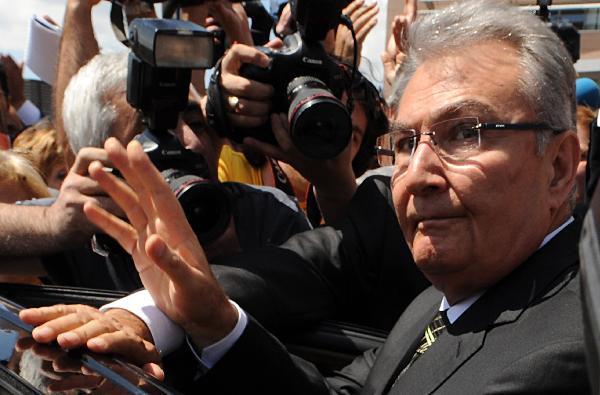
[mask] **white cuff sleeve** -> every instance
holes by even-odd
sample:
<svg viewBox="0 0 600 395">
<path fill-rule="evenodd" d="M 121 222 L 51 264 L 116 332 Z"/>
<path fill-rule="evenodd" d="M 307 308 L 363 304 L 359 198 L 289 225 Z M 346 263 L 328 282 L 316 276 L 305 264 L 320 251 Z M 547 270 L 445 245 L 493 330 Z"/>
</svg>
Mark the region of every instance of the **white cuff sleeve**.
<svg viewBox="0 0 600 395">
<path fill-rule="evenodd" d="M 30 101 L 26 100 L 17 111 L 17 114 L 23 123 L 27 126 L 33 125 L 41 119 L 41 113 L 39 109 Z"/>
<path fill-rule="evenodd" d="M 129 311 L 145 322 L 149 329 L 153 338 L 154 344 L 157 350 L 161 356 L 165 356 L 179 347 L 182 343 L 184 339 L 184 333 L 182 328 L 168 318 L 156 305 L 150 294 L 146 289 L 132 294 L 101 307 L 99 311 L 105 311 L 109 309 L 117 308 Z"/>
<path fill-rule="evenodd" d="M 199 355 L 190 340 L 189 335 L 186 339 L 188 344 L 194 355 L 207 369 L 211 369 L 234 345 L 241 336 L 247 325 L 248 320 L 245 312 L 234 302 L 230 300 L 230 303 L 238 310 L 238 321 L 236 325 L 230 333 L 218 342 L 204 348 Z"/>
</svg>

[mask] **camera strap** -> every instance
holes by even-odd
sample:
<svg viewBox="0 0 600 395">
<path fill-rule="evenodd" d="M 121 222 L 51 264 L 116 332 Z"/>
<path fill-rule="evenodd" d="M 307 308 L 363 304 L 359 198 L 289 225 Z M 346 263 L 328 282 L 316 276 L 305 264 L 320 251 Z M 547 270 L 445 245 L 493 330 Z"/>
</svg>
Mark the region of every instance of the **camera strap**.
<svg viewBox="0 0 600 395">
<path fill-rule="evenodd" d="M 208 124 L 221 136 L 225 135 L 231 129 L 226 115 L 226 104 L 222 94 L 222 90 L 220 82 L 221 74 L 221 64 L 222 60 L 220 59 L 216 64 L 212 75 L 211 76 L 209 85 L 207 91 L 206 116 Z"/>
</svg>

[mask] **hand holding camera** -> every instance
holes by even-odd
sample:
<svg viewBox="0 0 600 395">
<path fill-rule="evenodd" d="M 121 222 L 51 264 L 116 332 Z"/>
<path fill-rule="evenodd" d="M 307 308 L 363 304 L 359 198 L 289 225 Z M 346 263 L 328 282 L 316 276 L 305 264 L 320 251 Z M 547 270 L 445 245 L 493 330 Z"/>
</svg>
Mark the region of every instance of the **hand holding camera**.
<svg viewBox="0 0 600 395">
<path fill-rule="evenodd" d="M 337 156 L 348 144 L 351 134 L 351 105 L 345 106 L 340 99 L 346 87 L 343 72 L 337 61 L 330 57 L 323 47 L 322 43 L 329 31 L 339 24 L 343 2 L 335 0 L 317 2 L 313 0 L 290 1 L 291 14 L 297 23 L 298 32 L 285 38 L 284 47 L 277 51 L 267 47 L 259 47 L 257 51 L 245 53 L 251 60 L 246 64 L 232 63 L 232 67 L 224 71 L 234 73 L 238 71 L 243 80 L 238 79 L 238 89 L 245 90 L 250 85 L 248 81 L 255 81 L 273 85 L 271 113 L 287 112 L 292 140 L 300 152 L 312 158 L 331 158 Z M 234 118 L 234 122 L 228 122 L 227 112 L 241 113 L 243 105 L 251 105 L 237 95 L 232 95 L 233 84 L 224 89 L 223 79 L 218 72 L 212 78 L 208 93 L 207 117 L 210 124 L 227 138 L 239 143 L 246 137 L 252 137 L 273 144 L 278 143 L 272 133 L 270 123 L 262 117 L 265 107 L 251 109 L 259 116 L 252 118 Z M 270 59 L 268 63 L 260 51 Z"/>
<path fill-rule="evenodd" d="M 258 67 L 265 68 L 270 65 L 270 57 L 256 48 L 234 43 L 223 59 L 221 65 L 221 78 L 222 96 L 226 101 L 227 116 L 231 125 L 237 127 L 258 127 L 268 122 L 272 106 L 271 101 L 274 91 L 273 86 L 267 83 L 256 81 L 240 75 L 240 70 L 243 64 L 252 64 Z"/>
</svg>

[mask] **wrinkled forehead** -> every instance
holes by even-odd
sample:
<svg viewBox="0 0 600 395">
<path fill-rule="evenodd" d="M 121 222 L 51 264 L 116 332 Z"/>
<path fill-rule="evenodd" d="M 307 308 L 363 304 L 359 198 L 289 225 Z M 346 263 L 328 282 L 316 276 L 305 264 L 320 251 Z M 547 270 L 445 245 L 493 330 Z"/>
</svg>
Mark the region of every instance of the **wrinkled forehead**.
<svg viewBox="0 0 600 395">
<path fill-rule="evenodd" d="M 533 112 L 525 102 L 520 92 L 521 77 L 522 69 L 519 63 L 519 56 L 514 48 L 498 42 L 490 42 L 476 45 L 463 51 L 456 51 L 431 58 L 420 65 L 413 74 L 405 89 L 396 112 L 395 121 L 417 128 L 424 124 L 430 124 L 444 119 L 465 116 L 472 116 L 507 121 L 516 116 L 523 116 L 523 112 Z"/>
</svg>

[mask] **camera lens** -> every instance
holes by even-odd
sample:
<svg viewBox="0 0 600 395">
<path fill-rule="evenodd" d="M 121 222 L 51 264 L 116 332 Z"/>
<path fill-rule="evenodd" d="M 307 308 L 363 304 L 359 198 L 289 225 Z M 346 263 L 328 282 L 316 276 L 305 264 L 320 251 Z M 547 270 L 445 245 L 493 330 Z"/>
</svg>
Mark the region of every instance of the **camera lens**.
<svg viewBox="0 0 600 395">
<path fill-rule="evenodd" d="M 288 115 L 292 140 L 297 148 L 305 155 L 313 158 L 326 159 L 335 157 L 348 145 L 352 132 L 352 124 L 351 117 L 344 104 L 336 98 L 322 81 L 314 77 L 304 76 L 296 78 L 289 83 L 287 89 L 287 97 L 291 103 L 289 108 Z"/>
<path fill-rule="evenodd" d="M 178 170 L 170 169 L 161 173 L 178 199 L 183 209 L 188 221 L 199 240 L 203 244 L 208 244 L 219 238 L 224 232 L 229 224 L 232 213 L 230 194 L 221 184 L 212 182 L 198 176 L 186 174 Z"/>
</svg>

